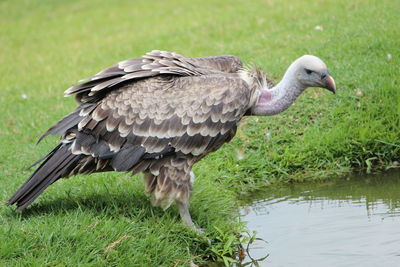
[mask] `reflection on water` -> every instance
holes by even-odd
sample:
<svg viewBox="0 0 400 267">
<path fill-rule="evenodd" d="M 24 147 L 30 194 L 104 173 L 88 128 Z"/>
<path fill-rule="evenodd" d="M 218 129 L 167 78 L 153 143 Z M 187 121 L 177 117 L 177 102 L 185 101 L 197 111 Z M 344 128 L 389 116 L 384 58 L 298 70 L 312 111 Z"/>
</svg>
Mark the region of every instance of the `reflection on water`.
<svg viewBox="0 0 400 267">
<path fill-rule="evenodd" d="M 400 173 L 396 171 L 382 175 L 362 177 L 352 177 L 348 179 L 325 183 L 293 185 L 278 189 L 268 189 L 261 194 L 253 196 L 252 206 L 243 207 L 241 212 L 250 229 L 258 232 L 257 236 L 262 238 L 269 243 L 253 244 L 250 253 L 253 258 L 260 258 L 269 253 L 269 257 L 259 266 L 387 266 L 400 266 Z"/>
</svg>

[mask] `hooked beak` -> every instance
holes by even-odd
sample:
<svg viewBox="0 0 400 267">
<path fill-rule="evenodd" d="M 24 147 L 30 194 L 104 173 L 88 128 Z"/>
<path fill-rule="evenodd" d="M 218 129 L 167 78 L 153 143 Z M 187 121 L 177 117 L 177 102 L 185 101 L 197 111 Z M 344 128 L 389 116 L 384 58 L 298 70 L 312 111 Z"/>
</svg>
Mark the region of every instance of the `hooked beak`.
<svg viewBox="0 0 400 267">
<path fill-rule="evenodd" d="M 324 73 L 321 78 L 322 78 L 323 84 L 323 88 L 325 88 L 329 90 L 330 91 L 335 94 L 336 92 L 336 87 L 334 79 L 328 74 L 326 73 Z"/>
</svg>

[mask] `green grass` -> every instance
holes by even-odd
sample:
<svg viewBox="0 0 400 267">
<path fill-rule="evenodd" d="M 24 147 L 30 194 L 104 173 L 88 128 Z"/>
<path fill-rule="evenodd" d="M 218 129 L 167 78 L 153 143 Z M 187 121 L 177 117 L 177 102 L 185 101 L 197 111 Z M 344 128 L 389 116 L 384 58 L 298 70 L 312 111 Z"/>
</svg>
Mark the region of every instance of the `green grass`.
<svg viewBox="0 0 400 267">
<path fill-rule="evenodd" d="M 0 205 L 0 265 L 58 266 L 175 265 L 187 266 L 190 261 L 201 262 L 221 255 L 217 253 L 238 229 L 236 209 L 238 196 L 274 182 L 298 181 L 331 177 L 361 168 L 370 171 L 387 167 L 400 156 L 399 118 L 400 26 L 398 16 L 399 0 L 363 1 L 334 0 L 330 1 L 199 1 L 57 1 L 53 0 L 39 1 L 4 0 L 0 2 L 0 199 L 4 202 L 30 174 L 25 168 L 56 144 L 57 138 L 50 138 L 36 147 L 35 142 L 42 132 L 75 107 L 74 99 L 63 99 L 63 91 L 77 81 L 121 60 L 139 56 L 153 49 L 173 50 L 187 56 L 231 54 L 239 56 L 244 62 L 257 64 L 278 80 L 292 61 L 303 54 L 316 54 L 327 63 L 339 89 L 336 97 L 323 90 L 309 89 L 288 111 L 273 117 L 245 118 L 236 139 L 198 164 L 194 170 L 197 176 L 191 209 L 196 223 L 207 230 L 207 235 L 214 241 L 211 246 L 203 239 L 182 226 L 175 208 L 165 211 L 151 207 L 140 179 L 126 174 L 103 174 L 76 177 L 58 182 L 47 190 L 31 209 L 21 213 Z M 238 162 L 236 152 L 241 149 L 246 157 Z M 364 93 L 362 98 L 354 94 L 358 88 Z M 323 31 L 315 30 L 316 25 L 323 26 Z M 268 132 L 272 138 L 265 139 Z"/>
</svg>

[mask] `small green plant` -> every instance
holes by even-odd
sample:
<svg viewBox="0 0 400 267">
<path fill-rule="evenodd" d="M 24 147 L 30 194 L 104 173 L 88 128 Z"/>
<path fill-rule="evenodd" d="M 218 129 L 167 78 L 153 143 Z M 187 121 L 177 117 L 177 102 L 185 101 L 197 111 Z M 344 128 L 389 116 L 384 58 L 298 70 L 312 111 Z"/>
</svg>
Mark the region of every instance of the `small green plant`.
<svg viewBox="0 0 400 267">
<path fill-rule="evenodd" d="M 225 266 L 229 266 L 233 263 L 238 263 L 237 256 L 238 251 L 241 249 L 241 243 L 240 239 L 241 235 L 233 232 L 226 232 L 215 226 L 214 227 L 217 232 L 217 236 L 215 238 L 215 242 L 211 249 L 211 250 L 215 256 L 217 262 L 224 262 Z"/>
<path fill-rule="evenodd" d="M 268 255 L 260 259 L 254 259 L 250 256 L 249 251 L 249 246 L 257 240 L 266 242 L 262 239 L 256 237 L 256 232 L 249 233 L 245 230 L 247 230 L 246 223 L 242 222 L 239 222 L 236 229 L 233 231 L 224 231 L 219 228 L 214 226 L 217 235 L 214 240 L 214 244 L 211 246 L 211 250 L 214 256 L 214 261 L 223 263 L 226 266 L 230 266 L 234 264 L 241 266 L 246 266 L 252 264 L 258 267 L 258 262 L 264 260 Z M 244 258 L 245 259 L 246 255 L 249 256 L 250 260 L 249 262 L 243 263 Z"/>
</svg>

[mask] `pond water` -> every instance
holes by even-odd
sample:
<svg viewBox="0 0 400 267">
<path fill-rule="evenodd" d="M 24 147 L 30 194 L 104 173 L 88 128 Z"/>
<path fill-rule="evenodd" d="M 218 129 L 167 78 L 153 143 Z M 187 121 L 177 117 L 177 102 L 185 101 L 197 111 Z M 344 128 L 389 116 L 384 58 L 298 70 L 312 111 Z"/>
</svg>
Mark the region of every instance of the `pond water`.
<svg viewBox="0 0 400 267">
<path fill-rule="evenodd" d="M 260 262 L 260 266 L 336 266 L 383 266 L 387 267 L 400 266 L 400 171 L 392 172 L 383 174 L 363 177 L 355 176 L 345 179 L 321 183 L 291 185 L 283 188 L 268 189 L 261 193 L 253 195 L 252 204 L 241 209 L 242 219 L 248 222 L 249 229 L 257 231 L 257 236 L 267 241 L 250 244 L 250 256 L 255 259 L 270 255 Z"/>
</svg>

